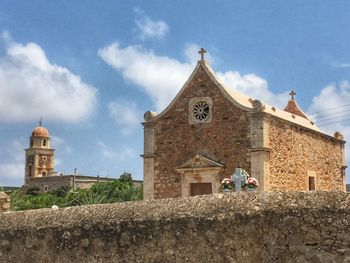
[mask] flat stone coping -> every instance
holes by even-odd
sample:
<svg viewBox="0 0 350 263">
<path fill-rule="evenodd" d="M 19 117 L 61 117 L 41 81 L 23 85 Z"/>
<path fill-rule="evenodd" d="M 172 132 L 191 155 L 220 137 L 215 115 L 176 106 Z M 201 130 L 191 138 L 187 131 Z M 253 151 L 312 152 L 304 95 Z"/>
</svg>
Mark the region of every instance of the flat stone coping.
<svg viewBox="0 0 350 263">
<path fill-rule="evenodd" d="M 350 194 L 343 192 L 326 192 L 317 191 L 313 192 L 247 192 L 207 195 L 184 198 L 177 198 L 130 202 L 98 205 L 90 205 L 64 208 L 60 208 L 56 210 L 50 208 L 15 212 L 5 212 L 0 214 L 0 231 L 4 230 L 33 229 L 37 230 L 42 228 L 63 227 L 68 227 L 80 225 L 92 225 L 100 222 L 106 224 L 121 221 L 166 220 L 188 217 L 207 217 L 219 218 L 227 216 L 237 214 L 253 215 L 268 210 L 282 213 L 287 210 L 303 211 L 312 209 L 317 210 L 350 210 Z"/>
</svg>

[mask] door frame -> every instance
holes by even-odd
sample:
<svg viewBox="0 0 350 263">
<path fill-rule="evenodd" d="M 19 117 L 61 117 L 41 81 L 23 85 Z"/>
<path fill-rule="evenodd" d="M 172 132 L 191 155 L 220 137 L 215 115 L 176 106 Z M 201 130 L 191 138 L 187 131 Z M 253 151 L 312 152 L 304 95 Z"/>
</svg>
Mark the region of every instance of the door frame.
<svg viewBox="0 0 350 263">
<path fill-rule="evenodd" d="M 210 188 L 208 190 L 210 189 L 210 193 L 201 193 L 196 195 L 203 195 L 212 194 L 212 183 L 206 183 L 200 182 L 202 183 L 190 183 L 190 196 L 197 196 L 192 194 L 194 193 L 191 191 L 195 189 L 192 189 L 196 187 L 194 186 L 199 186 L 199 184 L 202 188 L 203 185 L 210 185 Z"/>
<path fill-rule="evenodd" d="M 186 197 L 191 196 L 191 191 L 190 184 L 193 183 L 211 183 L 212 185 L 212 193 L 219 193 L 220 181 L 218 173 L 219 172 L 216 168 L 215 170 L 209 171 L 185 171 L 185 172 L 181 174 L 181 195 L 182 197 Z"/>
</svg>

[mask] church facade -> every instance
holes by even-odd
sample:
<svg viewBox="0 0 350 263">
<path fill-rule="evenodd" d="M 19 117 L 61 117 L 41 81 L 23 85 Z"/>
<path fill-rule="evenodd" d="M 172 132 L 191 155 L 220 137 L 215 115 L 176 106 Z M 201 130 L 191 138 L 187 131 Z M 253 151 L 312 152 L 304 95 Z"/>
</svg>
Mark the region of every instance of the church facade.
<svg viewBox="0 0 350 263">
<path fill-rule="evenodd" d="M 142 156 L 144 161 L 144 199 L 180 197 L 202 194 L 218 193 L 221 179 L 231 176 L 237 168 L 242 168 L 259 181 L 259 191 L 289 190 L 301 191 L 314 190 L 336 190 L 345 191 L 345 167 L 344 141 L 341 133 L 337 132 L 332 136 L 323 133 L 298 106 L 293 92 L 286 108 L 281 110 L 227 88 L 219 82 L 210 66 L 204 59 L 204 50 L 201 49 L 202 58 L 197 64 L 192 74 L 174 99 L 163 112 L 157 114 L 153 112 L 146 112 L 144 116 L 144 152 Z"/>
</svg>

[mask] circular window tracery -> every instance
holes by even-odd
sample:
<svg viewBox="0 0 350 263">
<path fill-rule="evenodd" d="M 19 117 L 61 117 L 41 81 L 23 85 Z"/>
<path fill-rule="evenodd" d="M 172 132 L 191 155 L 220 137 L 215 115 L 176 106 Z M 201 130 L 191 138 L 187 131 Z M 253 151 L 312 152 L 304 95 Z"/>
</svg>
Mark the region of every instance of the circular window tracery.
<svg viewBox="0 0 350 263">
<path fill-rule="evenodd" d="M 202 121 L 208 118 L 210 110 L 209 105 L 204 101 L 198 101 L 193 107 L 193 116 L 198 120 Z"/>
<path fill-rule="evenodd" d="M 198 124 L 207 123 L 211 122 L 212 116 L 212 112 L 213 106 L 212 108 L 213 103 L 211 98 L 209 97 L 197 97 L 195 98 L 191 98 L 189 102 L 189 106 L 188 110 L 189 110 L 188 114 L 189 120 L 189 124 Z"/>
</svg>

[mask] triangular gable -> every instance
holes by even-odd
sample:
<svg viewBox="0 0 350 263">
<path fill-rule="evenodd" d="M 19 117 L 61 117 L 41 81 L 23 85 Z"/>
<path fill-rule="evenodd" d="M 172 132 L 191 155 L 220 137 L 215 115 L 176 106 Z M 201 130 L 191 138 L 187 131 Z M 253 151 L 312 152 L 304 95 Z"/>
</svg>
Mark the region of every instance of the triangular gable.
<svg viewBox="0 0 350 263">
<path fill-rule="evenodd" d="M 237 107 L 243 110 L 251 112 L 264 112 L 271 115 L 276 117 L 301 126 L 320 133 L 325 134 L 317 127 L 315 123 L 306 118 L 295 115 L 290 113 L 283 110 L 277 109 L 258 100 L 255 100 L 250 97 L 235 91 L 227 87 L 216 78 L 214 72 L 210 66 L 206 61 L 199 60 L 194 70 L 186 82 L 176 96 L 172 101 L 161 113 L 157 114 L 153 113 L 145 119 L 148 123 L 149 122 L 155 121 L 160 118 L 169 110 L 170 110 L 177 100 L 181 95 L 195 76 L 199 70 L 203 70 L 207 73 L 210 78 L 220 90 L 227 99 Z"/>
<path fill-rule="evenodd" d="M 221 169 L 223 166 L 224 165 L 217 162 L 207 158 L 201 155 L 197 155 L 191 159 L 180 166 L 175 170 L 182 171 L 188 170 L 203 169 Z"/>
<path fill-rule="evenodd" d="M 227 99 L 231 101 L 234 105 L 244 110 L 249 111 L 253 111 L 253 107 L 251 103 L 252 99 L 244 95 L 228 89 L 223 86 L 216 78 L 213 71 L 210 66 L 206 61 L 202 61 L 200 60 L 191 74 L 189 78 L 182 87 L 175 97 L 171 102 L 163 111 L 158 114 L 151 117 L 148 121 L 155 121 L 166 113 L 173 105 L 181 95 L 194 78 L 199 70 L 203 70 L 207 73 L 209 77 L 221 91 Z"/>
<path fill-rule="evenodd" d="M 284 110 L 288 112 L 304 118 L 309 120 L 309 119 L 306 114 L 302 111 L 296 100 L 292 99 L 290 100 L 289 100 L 287 105 Z"/>
</svg>

